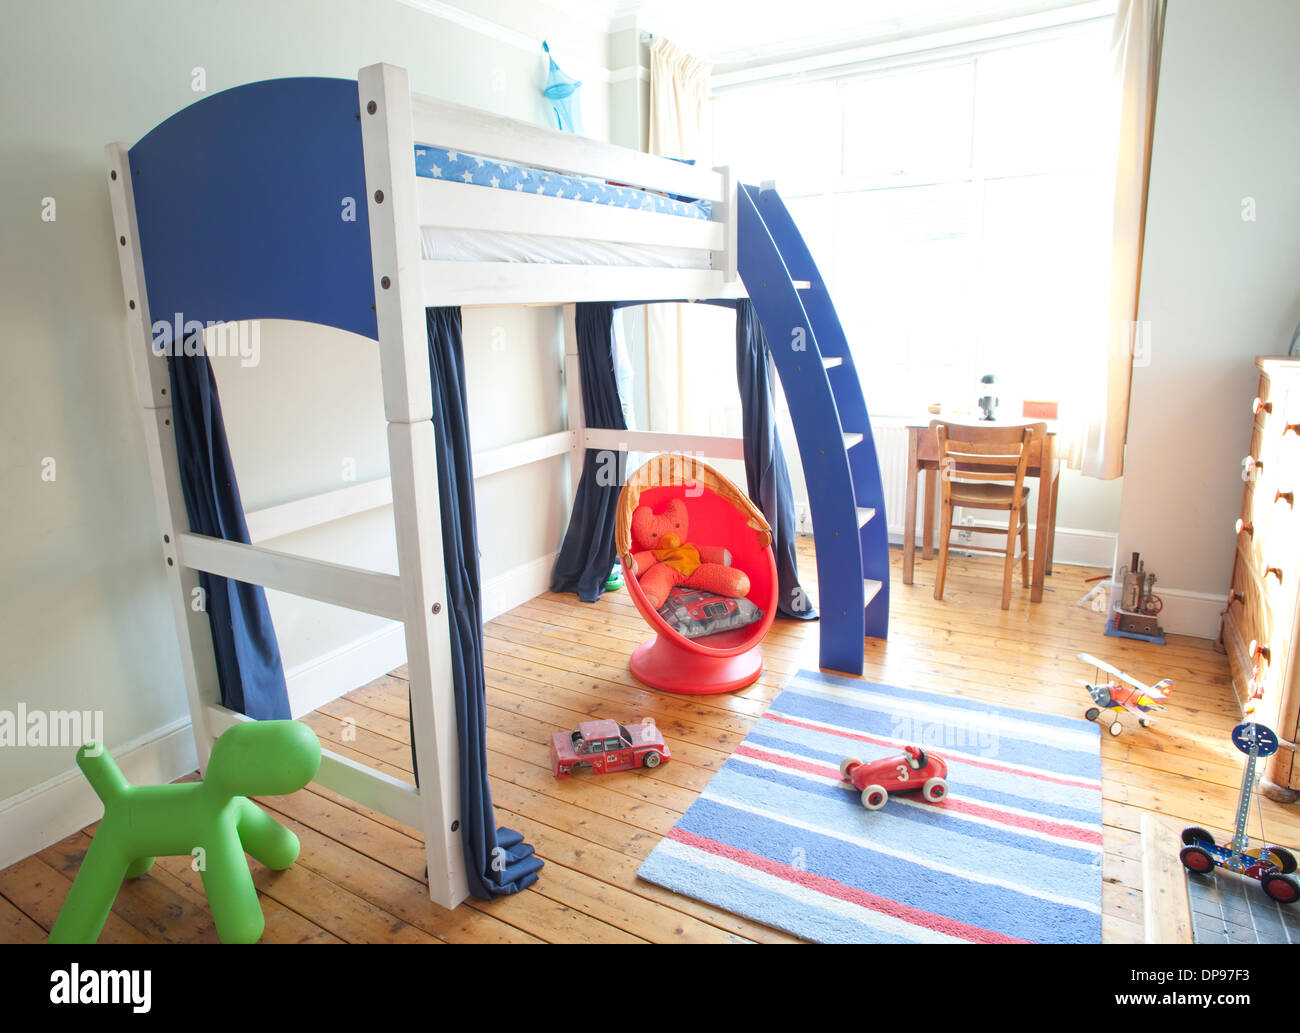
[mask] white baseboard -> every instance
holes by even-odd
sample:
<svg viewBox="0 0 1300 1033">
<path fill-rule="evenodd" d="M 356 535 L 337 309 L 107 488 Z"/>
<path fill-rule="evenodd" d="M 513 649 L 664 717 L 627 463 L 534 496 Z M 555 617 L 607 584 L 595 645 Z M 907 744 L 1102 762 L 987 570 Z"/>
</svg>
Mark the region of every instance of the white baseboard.
<svg viewBox="0 0 1300 1033">
<path fill-rule="evenodd" d="M 298 718 L 339 697 L 386 674 L 405 663 L 407 658 L 404 628 L 401 622 L 393 622 L 364 637 L 355 640 L 286 672 L 285 676 L 292 717 Z"/>
<path fill-rule="evenodd" d="M 1109 571 L 1113 569 L 1117 537 L 1116 533 L 1057 527 L 1053 556 L 1054 563 L 1098 568 Z M 901 529 L 897 532 L 891 531 L 889 538 L 891 544 L 902 545 L 903 535 Z M 988 541 L 978 542 L 974 544 L 997 544 L 999 548 L 1003 539 L 988 535 Z M 955 537 L 951 548 L 959 550 Z M 1030 530 L 1031 538 L 1036 533 L 1032 524 Z M 919 549 L 921 537 L 918 531 L 917 544 Z"/>
<path fill-rule="evenodd" d="M 1165 632 L 1216 640 L 1220 632 L 1220 618 L 1227 605 L 1227 596 L 1174 589 L 1156 584 L 1155 594 L 1162 600 L 1163 607 L 1158 617 L 1158 622 Z"/>
<path fill-rule="evenodd" d="M 1117 538 L 1117 533 L 1057 527 L 1053 552 L 1053 563 L 1099 568 L 1109 571 L 1113 570 Z M 1035 529 L 1031 525 L 1031 539 Z"/>
<path fill-rule="evenodd" d="M 395 622 L 361 639 L 355 640 L 286 672 L 286 679 L 292 716 L 300 717 L 352 690 L 373 680 L 406 663 L 407 657 L 403 624 Z M 482 584 L 483 619 L 487 621 L 531 599 L 548 589 L 555 556 L 553 552 L 493 577 Z"/>
<path fill-rule="evenodd" d="M 81 772 L 75 767 L 0 803 L 0 869 L 17 862 L 74 833 L 102 816 L 102 805 Z M 167 783 L 196 769 L 198 760 L 188 718 L 184 717 L 110 752 L 130 783 L 139 785 Z"/>
<path fill-rule="evenodd" d="M 483 621 L 488 621 L 530 600 L 549 589 L 551 576 L 557 553 L 553 552 L 511 569 L 488 580 L 482 584 Z"/>
</svg>

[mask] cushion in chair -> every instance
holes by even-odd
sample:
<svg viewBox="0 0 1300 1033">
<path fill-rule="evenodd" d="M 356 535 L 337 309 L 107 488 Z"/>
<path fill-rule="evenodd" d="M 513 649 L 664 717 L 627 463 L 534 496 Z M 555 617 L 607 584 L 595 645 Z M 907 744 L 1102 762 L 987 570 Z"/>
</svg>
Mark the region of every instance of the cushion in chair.
<svg viewBox="0 0 1300 1033">
<path fill-rule="evenodd" d="M 747 598 L 731 598 L 692 588 L 680 586 L 671 589 L 668 598 L 658 612 L 671 627 L 686 638 L 698 638 L 756 623 L 762 619 L 764 612 Z"/>
</svg>

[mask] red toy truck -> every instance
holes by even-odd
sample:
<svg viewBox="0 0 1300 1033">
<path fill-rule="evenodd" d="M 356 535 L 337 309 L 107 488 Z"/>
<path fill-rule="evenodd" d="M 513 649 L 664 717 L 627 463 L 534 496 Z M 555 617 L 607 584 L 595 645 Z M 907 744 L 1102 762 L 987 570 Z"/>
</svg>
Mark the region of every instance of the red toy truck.
<svg viewBox="0 0 1300 1033">
<path fill-rule="evenodd" d="M 642 767 L 652 769 L 671 758 L 670 751 L 652 720 L 625 726 L 611 719 L 583 722 L 571 733 L 558 732 L 553 735 L 551 747 L 552 772 L 558 777 L 565 777 L 575 771 L 590 771 L 600 774 Z"/>
<path fill-rule="evenodd" d="M 919 790 L 927 801 L 937 803 L 946 797 L 948 791 L 946 762 L 941 758 L 918 747 L 909 745 L 904 747 L 903 754 L 864 763 L 855 758 L 844 759 L 840 766 L 841 777 L 860 791 L 863 806 L 870 810 L 877 810 L 884 806 L 891 792 Z"/>
</svg>

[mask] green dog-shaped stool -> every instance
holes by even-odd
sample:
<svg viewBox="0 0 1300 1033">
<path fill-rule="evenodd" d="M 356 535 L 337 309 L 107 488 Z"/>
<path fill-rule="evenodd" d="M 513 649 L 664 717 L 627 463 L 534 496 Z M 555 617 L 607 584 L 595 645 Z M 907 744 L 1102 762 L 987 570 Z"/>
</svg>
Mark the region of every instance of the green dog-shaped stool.
<svg viewBox="0 0 1300 1033">
<path fill-rule="evenodd" d="M 219 939 L 224 943 L 254 943 L 261 937 L 265 923 L 244 851 L 271 869 L 285 870 L 298 858 L 299 839 L 246 797 L 256 795 L 287 795 L 305 787 L 315 776 L 321 761 L 320 741 L 309 727 L 294 720 L 244 722 L 228 729 L 213 744 L 204 782 L 132 787 L 111 757 L 96 743 L 80 748 L 76 762 L 105 806 L 105 813 L 50 934 L 50 943 L 92 943 L 97 940 L 123 880 L 145 875 L 157 856 L 189 855 L 202 860 L 200 872 Z"/>
</svg>

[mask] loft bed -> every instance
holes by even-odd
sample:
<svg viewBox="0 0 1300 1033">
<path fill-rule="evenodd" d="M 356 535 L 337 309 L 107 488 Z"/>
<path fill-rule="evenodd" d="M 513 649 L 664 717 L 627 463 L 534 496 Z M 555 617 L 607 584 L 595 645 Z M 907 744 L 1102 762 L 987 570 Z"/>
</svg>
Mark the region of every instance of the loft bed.
<svg viewBox="0 0 1300 1033">
<path fill-rule="evenodd" d="M 880 476 L 857 372 L 824 283 L 777 192 L 735 183 L 726 169 L 703 169 L 410 93 L 405 70 L 380 63 L 360 70 L 357 81 L 319 78 L 267 80 L 206 97 L 164 121 L 136 144 L 107 146 L 109 185 L 128 325 L 127 346 L 142 414 L 186 690 L 201 767 L 217 734 L 247 716 L 222 704 L 215 617 L 191 606 L 205 578 L 222 578 L 237 589 L 259 586 L 403 622 L 418 789 L 326 749 L 317 781 L 334 791 L 424 831 L 430 898 L 450 909 L 470 894 L 466 841 L 484 830 L 463 826 L 451 607 L 445 578 L 428 313 L 465 306 L 565 305 L 568 429 L 473 457 L 476 476 L 568 454 L 575 477 L 588 449 L 688 452 L 712 458 L 744 459 L 741 439 L 588 427 L 583 418 L 573 305 L 584 302 L 714 301 L 748 296 L 766 333 L 795 426 L 817 544 L 822 666 L 860 674 L 863 636 L 885 637 L 888 618 L 888 553 Z M 388 434 L 389 483 L 361 485 L 276 507 L 261 524 L 299 527 L 308 511 L 328 520 L 392 499 L 399 573 L 379 573 L 271 550 L 234 535 L 194 532 L 192 471 L 177 449 L 183 432 L 175 371 L 154 339 L 155 321 L 189 324 L 275 318 L 332 326 L 378 342 Z"/>
</svg>

